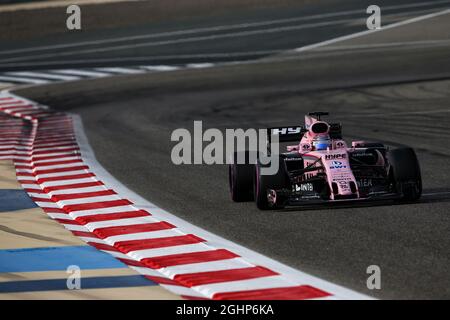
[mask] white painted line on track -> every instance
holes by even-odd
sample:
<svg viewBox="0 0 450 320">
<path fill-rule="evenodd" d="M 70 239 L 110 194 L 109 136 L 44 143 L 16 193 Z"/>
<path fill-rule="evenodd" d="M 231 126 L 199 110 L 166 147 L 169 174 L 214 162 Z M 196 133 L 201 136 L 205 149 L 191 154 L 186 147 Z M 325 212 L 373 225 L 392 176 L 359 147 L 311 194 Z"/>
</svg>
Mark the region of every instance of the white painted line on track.
<svg viewBox="0 0 450 320">
<path fill-rule="evenodd" d="M 292 51 L 298 53 L 303 52 L 336 43 L 360 37 L 367 35 L 376 33 L 380 32 L 399 27 L 413 23 L 418 22 L 440 16 L 445 15 L 450 13 L 450 9 L 445 10 L 421 16 L 406 20 L 391 24 L 383 27 L 379 29 L 371 30 L 367 30 L 360 32 L 328 40 L 314 44 L 305 46 L 297 48 Z"/>
<path fill-rule="evenodd" d="M 25 72 L 8 72 L 5 74 L 9 75 L 23 77 L 27 77 L 43 79 L 57 80 L 64 81 L 69 81 L 78 80 L 81 78 L 74 76 L 56 75 L 48 73 L 40 72 L 35 72 L 27 71 Z"/>
<path fill-rule="evenodd" d="M 216 53 L 194 54 L 167 55 L 157 56 L 124 57 L 116 58 L 92 59 L 65 60 L 63 61 L 29 62 L 7 63 L 0 63 L 0 67 L 10 67 L 43 66 L 52 66 L 72 64 L 103 63 L 117 63 L 130 62 L 132 61 L 138 63 L 155 60 L 169 60 L 192 59 L 203 59 L 226 58 L 232 58 L 253 56 L 274 54 L 282 52 L 286 50 L 260 50 L 258 51 L 246 51 L 238 52 Z M 172 66 L 163 66 L 166 67 L 174 67 Z"/>
<path fill-rule="evenodd" d="M 248 262 L 241 258 L 232 258 L 227 260 L 204 262 L 206 263 L 199 263 L 187 264 L 162 268 L 160 268 L 160 271 L 167 276 L 170 277 L 173 275 L 180 274 L 192 273 L 203 272 L 217 271 L 230 269 L 234 269 L 246 267 L 254 267 L 254 265 Z"/>
<path fill-rule="evenodd" d="M 106 67 L 104 68 L 95 68 L 95 70 L 106 72 L 124 74 L 137 74 L 142 73 L 145 71 L 138 69 L 129 68 L 119 67 Z"/>
<path fill-rule="evenodd" d="M 345 36 L 332 39 L 314 44 L 301 47 L 294 50 L 284 52 L 304 52 L 315 49 L 319 52 L 339 52 L 339 48 L 335 46 L 328 48 L 324 48 L 326 46 L 346 40 L 382 31 L 432 18 L 449 13 L 450 9 L 433 13 L 411 19 L 388 25 L 379 30 L 369 30 L 352 34 Z M 249 64 L 258 63 L 260 60 L 252 60 L 248 61 L 241 61 L 225 63 L 208 63 L 204 64 L 198 63 L 189 64 L 185 66 L 170 66 L 166 65 L 150 66 L 138 66 L 134 68 L 101 68 L 93 69 L 93 73 L 99 73 L 111 72 L 125 74 L 141 73 L 143 70 L 159 72 L 171 71 L 186 68 L 193 68 L 208 67 L 243 64 Z M 384 48 L 394 48 L 418 45 L 426 46 L 447 45 L 449 40 L 445 39 L 443 40 L 432 40 L 405 42 L 388 44 L 375 44 L 361 45 L 357 47 L 353 47 L 349 46 L 348 50 L 358 50 Z M 33 84 L 44 84 L 49 83 L 47 73 L 47 79 L 36 79 L 21 77 L 0 76 L 0 80 L 22 83 Z M 299 57 L 285 56 L 276 56 L 265 59 L 266 62 L 291 59 Z M 258 54 L 262 53 L 257 51 L 255 52 L 237 52 L 235 56 Z M 77 71 L 80 76 L 87 76 L 90 71 L 78 70 L 73 70 L 74 75 Z M 70 74 L 72 70 L 50 70 L 54 73 L 65 73 Z M 222 54 L 208 54 L 208 57 L 220 57 L 228 56 L 231 54 Z M 171 58 L 180 58 L 180 56 L 174 56 Z M 94 77 L 97 77 L 97 74 L 90 74 Z M 59 77 L 56 74 L 52 77 Z M 31 75 L 36 76 L 36 72 Z"/>
<path fill-rule="evenodd" d="M 329 46 L 318 48 L 317 47 L 317 51 L 326 52 L 326 51 L 345 50 L 369 49 L 374 48 L 384 48 L 388 47 L 407 46 L 418 46 L 416 45 L 425 46 L 446 45 L 450 44 L 450 39 L 443 39 L 441 40 L 431 40 L 415 41 L 393 42 L 382 43 L 366 44 L 357 45 Z"/>
<path fill-rule="evenodd" d="M 251 36 L 255 35 L 294 31 L 313 28 L 338 25 L 354 21 L 356 19 L 339 19 L 341 20 L 328 21 L 313 23 L 290 26 L 278 27 L 266 29 L 262 29 L 247 31 L 243 31 L 220 34 L 207 35 L 192 37 L 180 38 L 168 40 L 150 41 L 138 43 L 125 44 L 113 46 L 88 49 L 73 50 L 60 52 L 34 55 L 32 57 L 24 56 L 3 59 L 3 62 L 10 62 L 25 61 L 31 58 L 33 61 L 48 58 L 63 57 L 77 55 L 116 51 L 120 51 L 124 50 L 160 46 L 173 45 L 205 41 L 209 41 Z"/>
<path fill-rule="evenodd" d="M 64 69 L 62 70 L 51 70 L 51 72 L 56 73 L 79 76 L 86 77 L 90 77 L 94 78 L 105 77 L 110 76 L 110 74 L 101 72 L 97 72 L 89 70 L 68 69 Z"/>
<path fill-rule="evenodd" d="M 253 22 L 230 25 L 225 25 L 203 28 L 197 28 L 186 30 L 179 30 L 175 31 L 124 37 L 113 38 L 109 39 L 100 39 L 91 41 L 75 42 L 68 44 L 41 46 L 28 48 L 0 51 L 0 55 L 20 53 L 58 49 L 94 45 L 127 41 L 133 41 L 137 40 L 173 36 L 182 36 L 191 34 L 239 29 L 246 28 L 261 27 L 279 24 L 305 21 L 319 19 L 325 19 L 355 14 L 365 13 L 363 9 L 359 9 L 357 10 L 350 10 L 338 12 L 318 14 L 293 18 L 277 19 L 259 22 Z M 383 12 L 392 10 L 414 8 L 445 4 L 450 3 L 450 0 L 442 0 L 438 1 L 429 1 L 417 3 L 406 4 L 387 6 L 383 6 Z"/>
<path fill-rule="evenodd" d="M 48 81 L 40 79 L 36 79 L 21 77 L 6 76 L 0 75 L 0 81 L 6 81 L 14 83 L 18 83 L 35 84 L 47 84 L 51 82 L 49 81 Z"/>
<path fill-rule="evenodd" d="M 185 66 L 188 68 L 196 69 L 207 68 L 213 67 L 216 65 L 212 63 L 192 63 Z"/>
<path fill-rule="evenodd" d="M 47 70 L 43 70 L 39 72 L 24 71 L 18 72 L 9 72 L 2 74 L 0 72 L 0 78 L 9 79 L 12 83 L 13 79 L 16 83 L 37 84 L 45 84 L 54 82 L 73 81 L 97 78 L 108 77 L 124 74 L 138 74 L 145 73 L 150 71 L 155 72 L 161 72 L 172 71 L 188 67 L 187 66 L 154 65 L 156 66 L 150 66 L 120 67 L 93 68 L 88 70 L 84 69 L 79 70 L 75 69 Z M 191 68 L 203 68 L 207 67 L 207 64 L 198 64 L 198 66 L 191 66 Z M 15 75 L 15 77 L 11 77 L 10 75 Z"/>
<path fill-rule="evenodd" d="M 342 19 L 303 24 L 278 27 L 245 31 L 240 31 L 229 33 L 215 34 L 165 40 L 136 43 L 118 45 L 114 46 L 104 46 L 100 48 L 73 50 L 61 52 L 42 54 L 36 54 L 31 57 L 23 56 L 3 59 L 3 62 L 10 62 L 25 61 L 30 59 L 35 60 L 41 60 L 47 58 L 63 57 L 68 56 L 86 54 L 126 50 L 140 48 L 171 45 L 205 41 L 210 41 L 222 39 L 226 39 L 240 37 L 246 37 L 255 35 L 294 31 L 306 29 L 323 27 L 349 23 L 359 19 L 357 18 L 352 18 L 350 19 Z M 361 18 L 360 21 L 365 21 L 365 18 Z M 399 16 L 398 14 L 391 16 Z M 377 30 L 369 30 L 372 31 L 379 31 Z"/>
<path fill-rule="evenodd" d="M 140 66 L 140 68 L 149 71 L 161 72 L 178 70 L 181 68 L 176 66 L 162 65 L 158 65 L 160 66 Z"/>
<path fill-rule="evenodd" d="M 140 48 L 171 45 L 188 43 L 206 41 L 210 41 L 240 37 L 245 37 L 263 34 L 269 34 L 283 32 L 288 32 L 300 30 L 344 24 L 355 21 L 355 17 L 351 19 L 344 19 L 311 23 L 279 27 L 246 31 L 241 31 L 229 33 L 216 34 L 184 38 L 155 41 L 136 43 L 121 45 L 89 49 L 84 49 L 72 51 L 52 53 L 33 55 L 31 60 L 41 60 L 46 58 L 50 58 L 68 56 L 86 54 L 105 52 L 118 51 Z M 30 57 L 24 56 L 4 59 L 3 62 L 12 62 L 29 60 Z M 369 30 L 372 31 L 379 31 L 377 30 Z"/>
<path fill-rule="evenodd" d="M 110 220 L 94 222 L 87 223 L 85 226 L 87 228 L 94 229 L 110 227 L 121 226 L 133 225 L 150 223 L 159 221 L 149 216 L 142 216 L 144 217 L 134 218 L 122 219 L 114 220 Z M 130 210 L 130 207 L 125 210 L 121 211 L 119 207 L 119 212 L 125 212 Z M 76 216 L 75 214 L 74 217 Z"/>
</svg>

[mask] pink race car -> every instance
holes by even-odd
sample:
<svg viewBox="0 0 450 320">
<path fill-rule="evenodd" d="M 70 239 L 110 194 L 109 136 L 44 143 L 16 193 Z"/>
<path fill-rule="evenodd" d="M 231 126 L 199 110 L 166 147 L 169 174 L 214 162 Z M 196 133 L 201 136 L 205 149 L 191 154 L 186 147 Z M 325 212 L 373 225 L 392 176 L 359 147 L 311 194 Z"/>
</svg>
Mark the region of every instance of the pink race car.
<svg viewBox="0 0 450 320">
<path fill-rule="evenodd" d="M 297 205 L 314 202 L 330 202 L 381 199 L 396 199 L 404 201 L 415 201 L 420 198 L 422 191 L 421 171 L 417 157 L 412 148 L 401 148 L 390 150 L 381 143 L 361 141 L 353 141 L 350 148 L 342 138 L 341 124 L 321 121 L 321 117 L 329 114 L 325 112 L 315 112 L 305 116 L 305 126 L 284 127 L 267 129 L 269 138 L 277 135 L 280 142 L 300 142 L 286 147 L 286 152 L 280 153 L 278 171 L 273 175 L 262 175 L 260 169 L 271 164 L 263 165 L 258 156 L 256 163 L 237 164 L 238 151 L 234 155 L 234 163 L 229 166 L 229 181 L 232 200 L 238 202 L 255 200 L 257 207 L 263 210 L 281 208 L 288 205 Z M 249 151 L 245 151 L 244 157 L 249 160 Z"/>
</svg>

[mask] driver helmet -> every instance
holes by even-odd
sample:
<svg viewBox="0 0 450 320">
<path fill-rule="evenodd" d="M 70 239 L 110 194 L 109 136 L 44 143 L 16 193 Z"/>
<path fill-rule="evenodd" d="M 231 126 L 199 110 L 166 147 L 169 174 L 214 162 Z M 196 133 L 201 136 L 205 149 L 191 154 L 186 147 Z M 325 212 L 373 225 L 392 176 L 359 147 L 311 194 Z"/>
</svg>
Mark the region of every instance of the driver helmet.
<svg viewBox="0 0 450 320">
<path fill-rule="evenodd" d="M 313 139 L 312 144 L 315 150 L 327 150 L 328 147 L 331 147 L 332 143 L 330 138 L 329 135 L 324 135 L 326 136 L 320 135 L 322 136 L 317 136 Z"/>
</svg>

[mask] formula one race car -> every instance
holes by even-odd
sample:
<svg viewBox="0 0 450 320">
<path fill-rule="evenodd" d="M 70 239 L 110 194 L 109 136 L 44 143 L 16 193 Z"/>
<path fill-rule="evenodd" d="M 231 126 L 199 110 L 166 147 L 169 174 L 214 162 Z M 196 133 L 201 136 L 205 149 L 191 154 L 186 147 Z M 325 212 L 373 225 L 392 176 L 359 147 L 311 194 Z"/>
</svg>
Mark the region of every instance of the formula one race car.
<svg viewBox="0 0 450 320">
<path fill-rule="evenodd" d="M 298 144 L 287 146 L 286 152 L 278 154 L 279 160 L 278 171 L 272 175 L 261 175 L 261 169 L 270 165 L 262 163 L 259 152 L 254 162 L 248 161 L 241 164 L 237 160 L 239 156 L 250 159 L 250 151 L 234 152 L 234 162 L 229 165 L 229 181 L 232 200 L 238 202 L 255 200 L 257 207 L 263 210 L 281 208 L 287 205 L 297 205 L 315 202 L 329 202 L 383 199 L 395 199 L 408 202 L 418 200 L 422 192 L 421 172 L 417 156 L 412 148 L 400 148 L 391 150 L 381 143 L 361 141 L 353 141 L 350 148 L 342 138 L 341 124 L 321 121 L 322 116 L 329 115 L 325 112 L 315 112 L 305 116 L 305 126 L 284 127 L 267 129 L 269 140 L 277 134 L 279 142 L 299 141 Z"/>
</svg>

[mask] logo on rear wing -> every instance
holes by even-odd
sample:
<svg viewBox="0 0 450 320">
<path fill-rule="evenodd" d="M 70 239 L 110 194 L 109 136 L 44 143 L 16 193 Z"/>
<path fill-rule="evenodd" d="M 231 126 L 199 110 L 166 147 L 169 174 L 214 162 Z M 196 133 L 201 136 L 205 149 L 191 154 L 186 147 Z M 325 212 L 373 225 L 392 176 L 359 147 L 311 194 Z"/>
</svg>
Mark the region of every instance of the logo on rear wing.
<svg viewBox="0 0 450 320">
<path fill-rule="evenodd" d="M 271 137 L 276 136 L 278 136 L 279 142 L 291 142 L 296 141 L 298 142 L 302 138 L 304 133 L 308 131 L 302 126 L 291 126 L 287 127 L 280 127 L 268 128 L 268 137 L 270 142 Z"/>
</svg>

